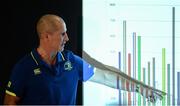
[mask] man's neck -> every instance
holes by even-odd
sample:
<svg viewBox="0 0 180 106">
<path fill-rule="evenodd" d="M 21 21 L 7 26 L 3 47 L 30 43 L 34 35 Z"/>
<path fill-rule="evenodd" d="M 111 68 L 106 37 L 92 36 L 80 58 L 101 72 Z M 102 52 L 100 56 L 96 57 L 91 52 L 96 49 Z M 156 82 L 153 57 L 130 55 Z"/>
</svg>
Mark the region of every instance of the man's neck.
<svg viewBox="0 0 180 106">
<path fill-rule="evenodd" d="M 46 63 L 50 65 L 54 65 L 56 62 L 56 57 L 57 53 L 55 52 L 51 52 L 47 50 L 43 49 L 43 47 L 38 47 L 37 50 L 41 57 Z"/>
</svg>

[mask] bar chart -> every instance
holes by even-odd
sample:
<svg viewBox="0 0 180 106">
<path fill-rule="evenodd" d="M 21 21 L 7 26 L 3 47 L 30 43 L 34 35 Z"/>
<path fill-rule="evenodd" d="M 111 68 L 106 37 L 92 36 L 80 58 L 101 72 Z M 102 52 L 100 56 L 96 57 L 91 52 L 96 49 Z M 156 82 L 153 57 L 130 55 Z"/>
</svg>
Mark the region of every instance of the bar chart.
<svg viewBox="0 0 180 106">
<path fill-rule="evenodd" d="M 158 101 L 154 104 L 150 103 L 143 97 L 139 94 L 131 92 L 124 91 L 120 89 L 113 89 L 106 87 L 102 85 L 98 85 L 91 82 L 84 83 L 84 104 L 90 104 L 99 105 L 99 103 L 102 105 L 108 105 L 112 104 L 121 105 L 146 105 L 150 106 L 161 105 L 179 105 L 180 97 L 180 73 L 180 48 L 178 47 L 180 44 L 180 1 L 176 0 L 169 1 L 167 0 L 149 0 L 145 1 L 141 0 L 133 0 L 135 1 L 127 0 L 87 0 L 83 2 L 83 49 L 93 57 L 105 64 L 107 64 L 118 68 L 128 75 L 153 87 L 163 91 L 167 93 L 167 94 L 162 101 Z M 112 92 L 107 95 L 109 98 L 102 94 L 102 96 L 92 94 L 99 88 L 101 93 L 106 92 Z M 89 102 L 89 96 L 98 97 L 93 99 L 91 97 L 91 102 Z M 96 11 L 96 14 L 93 12 Z"/>
</svg>

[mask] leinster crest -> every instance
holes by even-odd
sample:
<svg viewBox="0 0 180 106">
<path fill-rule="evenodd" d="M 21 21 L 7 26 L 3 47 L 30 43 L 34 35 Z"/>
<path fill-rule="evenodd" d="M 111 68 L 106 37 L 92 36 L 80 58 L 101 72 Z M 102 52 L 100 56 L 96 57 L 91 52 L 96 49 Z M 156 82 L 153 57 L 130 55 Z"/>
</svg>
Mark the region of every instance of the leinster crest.
<svg viewBox="0 0 180 106">
<path fill-rule="evenodd" d="M 70 71 L 72 69 L 72 65 L 70 61 L 66 61 L 64 65 L 64 69 L 68 71 Z"/>
</svg>

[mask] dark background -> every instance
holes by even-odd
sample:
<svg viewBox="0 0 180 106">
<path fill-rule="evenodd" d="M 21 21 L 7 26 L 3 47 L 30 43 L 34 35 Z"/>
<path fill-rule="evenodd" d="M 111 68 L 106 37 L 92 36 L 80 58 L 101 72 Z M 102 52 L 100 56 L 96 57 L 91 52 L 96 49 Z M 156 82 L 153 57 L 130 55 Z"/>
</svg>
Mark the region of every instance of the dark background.
<svg viewBox="0 0 180 106">
<path fill-rule="evenodd" d="M 2 104 L 4 99 L 4 94 L 6 85 L 10 76 L 12 67 L 13 67 L 16 62 L 27 53 L 29 53 L 33 48 L 37 47 L 38 43 L 38 39 L 36 31 L 36 23 L 40 16 L 47 13 L 54 13 L 60 16 L 65 20 L 67 27 L 67 32 L 69 36 L 70 41 L 66 44 L 66 49 L 72 50 L 77 55 L 81 56 L 82 50 L 82 0 L 6 0 L 6 1 L 0 4 L 1 9 L 0 12 L 1 16 L 0 21 L 1 26 L 0 35 L 0 104 Z M 81 82 L 78 86 L 77 99 L 77 104 L 81 105 L 82 103 L 82 84 Z"/>
</svg>

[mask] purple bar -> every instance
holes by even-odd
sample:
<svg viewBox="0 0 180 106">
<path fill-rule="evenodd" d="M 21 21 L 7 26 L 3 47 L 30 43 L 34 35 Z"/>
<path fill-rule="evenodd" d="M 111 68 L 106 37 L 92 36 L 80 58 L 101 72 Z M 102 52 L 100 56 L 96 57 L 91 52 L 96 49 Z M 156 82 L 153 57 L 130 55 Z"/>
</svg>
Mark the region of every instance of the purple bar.
<svg viewBox="0 0 180 106">
<path fill-rule="evenodd" d="M 136 32 L 133 32 L 133 76 L 136 80 Z M 136 93 L 133 93 L 133 99 L 134 97 L 133 101 L 133 105 L 136 105 Z"/>
</svg>

